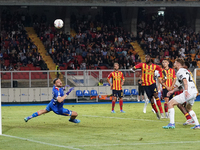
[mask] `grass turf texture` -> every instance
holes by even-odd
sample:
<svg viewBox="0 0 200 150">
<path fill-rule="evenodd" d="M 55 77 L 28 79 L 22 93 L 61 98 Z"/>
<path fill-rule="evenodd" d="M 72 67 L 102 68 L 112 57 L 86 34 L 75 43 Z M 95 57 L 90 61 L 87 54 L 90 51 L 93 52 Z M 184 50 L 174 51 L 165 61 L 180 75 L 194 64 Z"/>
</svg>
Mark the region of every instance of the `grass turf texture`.
<svg viewBox="0 0 200 150">
<path fill-rule="evenodd" d="M 68 121 L 69 117 L 59 116 L 52 112 L 32 119 L 25 123 L 23 119 L 38 110 L 45 108 L 44 106 L 20 106 L 2 107 L 2 114 L 3 134 L 28 139 L 18 139 L 11 137 L 0 136 L 0 150 L 19 150 L 26 149 L 33 150 L 38 149 L 47 150 L 68 149 L 97 150 L 124 150 L 141 149 L 139 150 L 154 149 L 152 150 L 160 149 L 164 150 L 173 149 L 199 149 L 200 145 L 200 130 L 193 130 L 189 128 L 192 126 L 183 126 L 182 123 L 186 122 L 184 115 L 175 107 L 175 113 L 176 129 L 162 129 L 162 126 L 169 124 L 169 119 L 158 120 L 155 114 L 151 112 L 151 107 L 149 103 L 147 109 L 147 114 L 142 113 L 144 103 L 124 104 L 124 110 L 127 113 L 120 113 L 118 104 L 116 104 L 115 110 L 115 114 L 111 114 L 111 104 L 87 105 L 66 105 L 65 108 L 76 111 L 79 113 L 78 119 L 82 120 L 80 124 L 75 124 Z M 198 118 L 200 118 L 200 102 L 196 102 L 194 106 L 194 110 L 196 113 Z M 40 141 L 43 143 L 38 143 Z M 28 141 L 33 140 L 35 141 Z"/>
</svg>

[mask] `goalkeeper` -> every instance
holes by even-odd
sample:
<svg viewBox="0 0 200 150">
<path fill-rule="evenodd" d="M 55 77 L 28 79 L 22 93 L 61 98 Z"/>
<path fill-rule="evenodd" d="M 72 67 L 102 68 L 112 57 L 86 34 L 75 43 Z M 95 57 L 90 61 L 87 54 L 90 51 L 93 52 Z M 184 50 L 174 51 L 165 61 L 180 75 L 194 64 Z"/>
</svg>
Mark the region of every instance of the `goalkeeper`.
<svg viewBox="0 0 200 150">
<path fill-rule="evenodd" d="M 66 116 L 70 116 L 70 117 L 69 121 L 75 123 L 80 123 L 80 120 L 76 119 L 77 115 L 78 116 L 77 112 L 73 111 L 63 108 L 64 101 L 71 91 L 75 89 L 74 88 L 70 88 L 68 92 L 65 95 L 64 90 L 66 88 L 62 88 L 62 83 L 60 79 L 57 78 L 53 80 L 54 85 L 52 90 L 52 94 L 53 98 L 52 99 L 45 109 L 41 110 L 38 111 L 32 114 L 32 115 L 25 118 L 24 119 L 25 123 L 26 122 L 31 119 L 38 116 L 49 112 L 52 111 L 56 114 Z"/>
</svg>

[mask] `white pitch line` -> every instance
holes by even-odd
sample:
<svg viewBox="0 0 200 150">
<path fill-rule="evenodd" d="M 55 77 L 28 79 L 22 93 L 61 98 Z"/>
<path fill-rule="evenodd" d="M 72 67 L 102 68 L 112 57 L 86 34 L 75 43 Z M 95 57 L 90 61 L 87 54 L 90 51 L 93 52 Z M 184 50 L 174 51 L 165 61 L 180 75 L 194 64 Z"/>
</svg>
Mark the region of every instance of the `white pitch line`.
<svg viewBox="0 0 200 150">
<path fill-rule="evenodd" d="M 13 138 L 22 140 L 32 142 L 41 144 L 51 146 L 57 147 L 70 149 L 75 150 L 81 150 L 81 149 L 73 147 L 74 146 L 67 146 L 54 144 L 43 142 L 29 139 L 20 137 L 14 136 L 3 134 L 1 135 L 3 136 Z"/>
<path fill-rule="evenodd" d="M 104 118 L 115 119 L 126 119 L 139 121 L 143 121 L 156 122 L 170 122 L 166 120 L 167 121 L 155 120 L 141 119 L 129 118 L 115 117 L 99 116 L 91 115 L 83 115 L 81 116 L 88 117 L 100 118 Z M 184 123 L 176 122 L 176 124 L 182 124 Z"/>
<path fill-rule="evenodd" d="M 154 145 L 169 144 L 185 144 L 196 143 L 200 143 L 200 141 L 178 141 L 176 142 L 163 142 L 149 143 L 133 143 L 119 144 L 105 144 L 91 145 L 78 145 L 78 147 L 95 147 L 110 146 L 129 146 L 144 145 Z"/>
</svg>

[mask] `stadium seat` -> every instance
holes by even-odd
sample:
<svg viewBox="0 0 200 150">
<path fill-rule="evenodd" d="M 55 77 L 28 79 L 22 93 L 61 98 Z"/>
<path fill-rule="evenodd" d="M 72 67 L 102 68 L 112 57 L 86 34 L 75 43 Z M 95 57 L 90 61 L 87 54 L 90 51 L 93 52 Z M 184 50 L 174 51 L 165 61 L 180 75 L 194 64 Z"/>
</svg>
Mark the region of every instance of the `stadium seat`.
<svg viewBox="0 0 200 150">
<path fill-rule="evenodd" d="M 96 102 L 98 102 L 98 94 L 96 90 L 91 90 L 91 96 L 96 97 Z"/>
<path fill-rule="evenodd" d="M 78 102 L 79 97 L 83 97 L 83 94 L 81 90 L 77 90 L 76 93 L 76 100 L 77 104 Z"/>
<path fill-rule="evenodd" d="M 132 89 L 131 92 L 132 95 L 138 95 L 138 91 L 136 89 Z"/>
<path fill-rule="evenodd" d="M 129 89 L 124 89 L 123 94 L 123 100 L 125 100 L 125 99 L 130 101 L 131 97 L 131 94 Z"/>
<path fill-rule="evenodd" d="M 136 89 L 132 89 L 131 92 L 132 98 L 137 101 L 137 99 L 138 91 Z M 137 97 L 135 99 L 132 97 Z"/>
<path fill-rule="evenodd" d="M 89 90 L 84 90 L 83 92 L 83 96 L 87 97 L 91 96 Z"/>
<path fill-rule="evenodd" d="M 110 86 L 110 84 L 108 83 L 104 83 L 103 86 Z"/>
<path fill-rule="evenodd" d="M 96 90 L 91 90 L 91 96 L 98 96 L 98 94 Z"/>
<path fill-rule="evenodd" d="M 124 89 L 124 93 L 122 93 L 126 96 L 130 96 L 131 94 L 129 89 Z"/>
<path fill-rule="evenodd" d="M 76 92 L 76 96 L 80 97 L 84 95 L 83 94 L 81 90 L 77 90 Z"/>
</svg>

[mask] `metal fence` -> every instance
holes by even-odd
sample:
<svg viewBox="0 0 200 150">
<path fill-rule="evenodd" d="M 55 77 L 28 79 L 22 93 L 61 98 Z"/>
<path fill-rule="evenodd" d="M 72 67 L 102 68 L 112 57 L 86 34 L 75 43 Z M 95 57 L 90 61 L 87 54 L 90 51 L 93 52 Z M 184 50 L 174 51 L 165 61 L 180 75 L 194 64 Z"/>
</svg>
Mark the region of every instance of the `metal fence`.
<svg viewBox="0 0 200 150">
<path fill-rule="evenodd" d="M 43 87 L 50 87 L 53 85 L 52 81 L 55 76 L 57 76 L 57 70 L 42 70 L 38 71 L 1 71 L 1 87 L 4 88 L 24 88 Z M 61 74 L 60 76 L 62 80 L 63 84 L 67 84 L 71 86 L 97 86 L 98 83 L 100 79 L 104 79 L 103 80 L 106 85 L 107 81 L 107 79 L 108 75 L 114 70 L 60 70 Z M 119 70 L 123 72 L 125 79 L 125 85 L 136 85 L 136 82 L 140 75 L 140 71 L 135 71 L 137 72 L 133 73 L 128 70 L 124 69 L 125 70 Z"/>
</svg>

